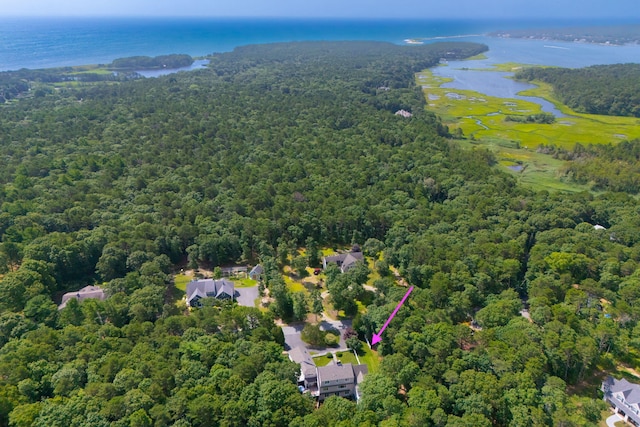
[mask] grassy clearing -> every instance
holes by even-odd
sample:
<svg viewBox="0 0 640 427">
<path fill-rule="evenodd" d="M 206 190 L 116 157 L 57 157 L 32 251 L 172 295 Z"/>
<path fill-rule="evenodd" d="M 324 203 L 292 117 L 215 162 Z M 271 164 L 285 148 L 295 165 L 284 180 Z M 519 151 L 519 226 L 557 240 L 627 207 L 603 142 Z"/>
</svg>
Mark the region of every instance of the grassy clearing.
<svg viewBox="0 0 640 427">
<path fill-rule="evenodd" d="M 287 289 L 291 292 L 307 292 L 307 291 L 303 283 L 294 279 L 290 274 L 288 274 L 284 273 L 283 278 L 287 287 Z"/>
<path fill-rule="evenodd" d="M 93 68 L 90 66 L 87 66 L 83 67 L 74 67 L 74 71 L 68 74 L 73 75 L 87 74 L 106 75 L 110 75 L 114 72 L 106 68 L 98 67 L 97 66 Z"/>
<path fill-rule="evenodd" d="M 567 163 L 531 149 L 510 147 L 506 145 L 503 141 L 492 139 L 488 139 L 481 142 L 474 143 L 467 140 L 459 141 L 460 145 L 469 149 L 480 148 L 488 148 L 496 153 L 497 160 L 501 166 L 507 169 L 516 176 L 520 183 L 527 185 L 536 189 L 541 189 L 576 192 L 583 191 L 589 191 L 589 185 L 580 185 L 570 182 L 565 181 L 557 172 Z M 509 169 L 519 165 L 519 170 Z"/>
<path fill-rule="evenodd" d="M 183 292 L 186 292 L 186 287 L 189 282 L 193 280 L 193 276 L 182 274 L 178 274 L 174 276 L 174 281 L 175 287 Z"/>
<path fill-rule="evenodd" d="M 363 345 L 363 354 L 359 356 L 361 363 L 366 364 L 369 370 L 369 373 L 373 373 L 378 371 L 380 366 L 380 358 L 377 352 L 371 349 L 367 345 Z"/>
<path fill-rule="evenodd" d="M 336 251 L 334 249 L 330 248 L 325 248 L 321 249 L 322 256 L 325 257 L 329 256 L 337 254 L 336 253 Z"/>
<path fill-rule="evenodd" d="M 239 288 L 249 287 L 253 287 L 257 285 L 258 285 L 258 281 L 253 280 L 249 278 L 231 278 L 234 283 L 235 287 L 241 287 Z"/>
<path fill-rule="evenodd" d="M 194 276 L 182 274 L 176 274 L 174 277 L 174 286 L 171 290 L 171 296 L 177 306 L 181 309 L 184 305 L 184 301 L 183 298 L 185 297 L 187 284 L 192 280 Z"/>
<path fill-rule="evenodd" d="M 627 139 L 640 138 L 640 120 L 636 118 L 593 115 L 577 113 L 555 99 L 550 85 L 539 83 L 536 88 L 520 93 L 520 95 L 535 96 L 549 100 L 568 117 L 558 118 L 554 124 L 523 123 L 506 121 L 507 115 L 526 115 L 542 113 L 541 105 L 526 100 L 491 97 L 474 91 L 445 88 L 440 87 L 447 79 L 436 76 L 429 70 L 424 70 L 416 75 L 417 83 L 422 86 L 430 110 L 436 112 L 451 129 L 460 128 L 470 140 L 460 141 L 463 145 L 489 148 L 496 153 L 500 164 L 505 168 L 521 164 L 522 170 L 515 172 L 521 182 L 539 189 L 548 189 L 568 191 L 579 191 L 588 190 L 587 186 L 581 186 L 560 180 L 558 172 L 565 163 L 535 152 L 537 146 L 551 144 L 569 149 L 577 143 L 585 145 L 617 142 Z M 497 65 L 494 70 L 505 71 L 515 71 L 523 64 L 508 63 Z"/>
</svg>

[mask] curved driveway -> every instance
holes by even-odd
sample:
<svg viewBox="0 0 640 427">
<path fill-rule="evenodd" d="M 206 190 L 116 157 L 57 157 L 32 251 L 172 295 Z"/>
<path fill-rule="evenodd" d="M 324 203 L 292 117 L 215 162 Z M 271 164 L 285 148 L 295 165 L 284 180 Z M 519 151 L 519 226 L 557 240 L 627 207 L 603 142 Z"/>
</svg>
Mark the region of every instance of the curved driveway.
<svg viewBox="0 0 640 427">
<path fill-rule="evenodd" d="M 614 414 L 612 415 L 606 419 L 606 424 L 607 422 L 608 427 L 615 427 L 615 423 L 623 420 L 621 416 L 617 414 Z"/>
</svg>

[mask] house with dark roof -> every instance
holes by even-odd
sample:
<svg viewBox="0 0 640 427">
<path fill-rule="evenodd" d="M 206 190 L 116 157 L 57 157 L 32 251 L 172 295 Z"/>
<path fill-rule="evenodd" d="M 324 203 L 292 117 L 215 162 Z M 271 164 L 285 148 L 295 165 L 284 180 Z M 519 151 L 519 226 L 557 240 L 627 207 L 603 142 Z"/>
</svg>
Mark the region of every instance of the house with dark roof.
<svg viewBox="0 0 640 427">
<path fill-rule="evenodd" d="M 288 352 L 289 360 L 300 365 L 300 373 L 298 381 L 298 385 L 302 386 L 306 389 L 311 391 L 312 394 L 317 391 L 317 368 L 310 354 L 306 348 L 302 347 L 295 347 Z"/>
<path fill-rule="evenodd" d="M 234 283 L 224 278 L 222 279 L 204 279 L 192 281 L 187 284 L 186 291 L 186 300 L 188 305 L 192 307 L 200 307 L 202 304 L 199 299 L 205 298 L 228 299 L 233 300 L 235 293 Z"/>
<path fill-rule="evenodd" d="M 106 299 L 106 295 L 103 289 L 98 286 L 92 286 L 91 285 L 74 292 L 65 293 L 62 298 L 61 303 L 58 307 L 59 311 L 66 307 L 67 302 L 71 299 L 75 299 L 80 302 L 86 299 L 95 299 L 104 300 Z"/>
<path fill-rule="evenodd" d="M 625 379 L 617 380 L 609 375 L 602 384 L 602 390 L 604 394 L 603 399 L 613 407 L 616 413 L 624 417 L 625 421 L 640 427 L 640 385 L 632 383 Z"/>
<path fill-rule="evenodd" d="M 263 267 L 259 264 L 258 264 L 250 270 L 249 274 L 248 274 L 250 279 L 258 281 L 262 280 L 262 276 L 264 272 L 264 271 Z"/>
<path fill-rule="evenodd" d="M 354 398 L 357 400 L 360 398 L 359 385 L 363 380 L 368 371 L 367 365 L 353 365 L 349 363 L 344 364 L 332 362 L 325 366 L 317 368 L 318 394 L 318 400 L 322 401 L 331 396 L 339 396 L 347 398 Z"/>
<path fill-rule="evenodd" d="M 357 262 L 364 262 L 364 257 L 361 251 L 351 251 L 351 252 L 330 256 L 323 258 L 323 268 L 326 269 L 328 265 L 333 264 L 337 265 L 342 273 L 344 273 L 349 270 L 355 266 Z"/>
</svg>

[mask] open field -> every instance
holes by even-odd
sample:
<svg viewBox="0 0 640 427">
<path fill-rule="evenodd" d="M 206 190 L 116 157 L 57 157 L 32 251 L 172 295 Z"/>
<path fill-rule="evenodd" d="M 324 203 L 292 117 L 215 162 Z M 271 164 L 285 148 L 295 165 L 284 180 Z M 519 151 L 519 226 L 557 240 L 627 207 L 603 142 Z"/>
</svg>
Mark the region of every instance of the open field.
<svg viewBox="0 0 640 427">
<path fill-rule="evenodd" d="M 506 121 L 507 115 L 522 116 L 542 113 L 541 105 L 525 100 L 492 97 L 470 90 L 463 90 L 440 87 L 450 79 L 434 76 L 430 70 L 424 70 L 416 75 L 417 83 L 422 86 L 429 109 L 439 115 L 452 132 L 457 128 L 461 129 L 466 139 L 460 143 L 469 147 L 478 146 L 490 149 L 495 152 L 501 165 L 516 174 L 521 182 L 542 189 L 552 189 L 566 191 L 579 191 L 588 190 L 588 186 L 582 186 L 560 180 L 558 170 L 566 163 L 535 151 L 541 145 L 556 145 L 570 150 L 577 143 L 585 145 L 592 144 L 611 143 L 640 138 L 640 120 L 636 118 L 594 115 L 577 113 L 555 99 L 550 85 L 536 82 L 537 87 L 520 93 L 520 95 L 541 97 L 551 102 L 567 117 L 558 118 L 555 123 L 549 124 L 526 123 Z M 492 71 L 514 71 L 520 68 L 520 63 L 498 64 Z"/>
</svg>

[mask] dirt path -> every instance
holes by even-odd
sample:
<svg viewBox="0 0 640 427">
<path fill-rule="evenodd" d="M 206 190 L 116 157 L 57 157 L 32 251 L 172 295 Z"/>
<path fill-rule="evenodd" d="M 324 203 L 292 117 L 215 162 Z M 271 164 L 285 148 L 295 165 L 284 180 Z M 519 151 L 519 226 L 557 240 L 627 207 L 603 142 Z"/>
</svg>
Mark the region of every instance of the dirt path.
<svg viewBox="0 0 640 427">
<path fill-rule="evenodd" d="M 408 283 L 405 280 L 400 274 L 396 267 L 390 267 L 394 277 L 397 283 L 402 286 L 407 287 L 408 287 Z"/>
</svg>

